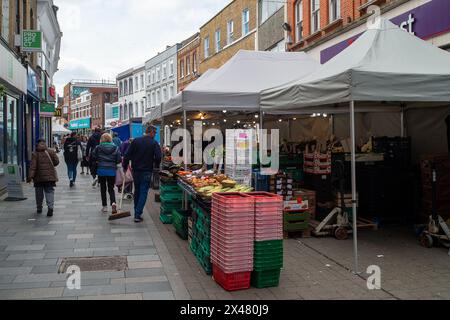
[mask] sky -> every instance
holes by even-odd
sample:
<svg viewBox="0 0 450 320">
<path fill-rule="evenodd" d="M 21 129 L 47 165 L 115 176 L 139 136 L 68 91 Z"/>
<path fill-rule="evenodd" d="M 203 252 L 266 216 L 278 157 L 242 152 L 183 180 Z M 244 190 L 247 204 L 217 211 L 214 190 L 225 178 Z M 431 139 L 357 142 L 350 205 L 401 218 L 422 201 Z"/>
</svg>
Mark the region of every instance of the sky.
<svg viewBox="0 0 450 320">
<path fill-rule="evenodd" d="M 143 64 L 158 53 L 164 51 L 167 45 L 173 45 L 182 41 L 200 30 L 198 29 L 232 0 L 81 0 L 54 0 L 55 5 L 59 7 L 58 20 L 63 33 L 59 65 L 59 71 L 55 74 L 54 79 L 58 94 L 62 96 L 64 85 L 73 79 L 115 80 L 117 74 L 130 68 Z"/>
</svg>

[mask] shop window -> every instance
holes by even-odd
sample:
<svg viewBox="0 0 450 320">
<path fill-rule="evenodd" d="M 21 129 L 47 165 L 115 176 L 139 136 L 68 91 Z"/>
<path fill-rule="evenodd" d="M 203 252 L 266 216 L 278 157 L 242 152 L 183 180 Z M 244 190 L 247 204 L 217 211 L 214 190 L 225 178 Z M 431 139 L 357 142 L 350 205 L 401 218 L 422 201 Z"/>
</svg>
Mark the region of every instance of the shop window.
<svg viewBox="0 0 450 320">
<path fill-rule="evenodd" d="M 7 157 L 5 157 L 6 163 L 14 164 L 18 164 L 18 149 L 17 151 L 18 143 L 18 130 L 17 126 L 18 122 L 17 113 L 18 108 L 17 107 L 17 100 L 9 96 L 6 96 L 6 116 L 7 114 L 6 123 L 7 127 L 6 136 L 6 147 Z"/>
<path fill-rule="evenodd" d="M 3 165 L 1 165 L 3 163 L 4 163 L 6 158 L 4 154 L 5 150 L 5 146 L 4 141 L 5 143 L 4 136 L 4 130 L 3 132 L 4 124 L 4 108 L 5 100 L 7 100 L 3 97 L 0 97 L 0 171 L 0 175 L 4 173 Z"/>
</svg>

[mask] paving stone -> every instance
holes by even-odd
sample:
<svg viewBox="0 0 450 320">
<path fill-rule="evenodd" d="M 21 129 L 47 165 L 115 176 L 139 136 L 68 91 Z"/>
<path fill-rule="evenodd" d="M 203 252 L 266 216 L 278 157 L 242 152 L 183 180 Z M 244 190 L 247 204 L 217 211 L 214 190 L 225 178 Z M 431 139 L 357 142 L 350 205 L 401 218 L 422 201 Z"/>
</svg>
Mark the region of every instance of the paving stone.
<svg viewBox="0 0 450 320">
<path fill-rule="evenodd" d="M 143 300 L 175 300 L 173 293 L 170 291 L 166 292 L 144 292 L 143 295 Z"/>
<path fill-rule="evenodd" d="M 125 294 L 125 285 L 121 284 L 115 284 L 117 285 L 95 286 L 83 286 L 82 285 L 81 290 L 71 290 L 67 288 L 64 289 L 64 291 L 63 296 L 67 297 L 68 296 L 89 296 L 108 295 Z"/>
<path fill-rule="evenodd" d="M 129 269 L 140 269 L 157 268 L 161 268 L 163 267 L 161 261 L 144 261 L 142 262 L 129 262 L 128 265 Z"/>
<path fill-rule="evenodd" d="M 99 301 L 103 300 L 112 301 L 116 300 L 120 301 L 129 300 L 135 301 L 136 300 L 143 300 L 143 296 L 139 293 L 134 293 L 136 294 L 129 294 L 109 295 L 91 296 L 79 297 L 78 301 L 79 300 L 90 300 Z"/>
<path fill-rule="evenodd" d="M 13 275 L 0 275 L 0 284 L 12 283 L 14 279 L 17 276 Z"/>
<path fill-rule="evenodd" d="M 0 299 L 7 300 L 24 300 L 33 299 L 40 298 L 38 299 L 53 298 L 57 298 L 62 296 L 64 288 L 37 288 L 35 289 L 27 289 L 5 290 L 0 290 Z"/>
<path fill-rule="evenodd" d="M 33 266 L 31 267 L 38 266 L 56 266 L 58 259 L 43 259 L 38 260 L 25 260 L 22 265 L 22 267 L 28 267 Z"/>
<path fill-rule="evenodd" d="M 44 274 L 57 273 L 58 271 L 58 267 L 55 265 L 50 265 L 48 266 L 36 266 L 32 268 L 31 274 Z"/>
<path fill-rule="evenodd" d="M 18 275 L 13 282 L 14 283 L 19 283 L 38 282 L 49 282 L 62 281 L 66 281 L 68 275 L 64 274 L 51 273 L 49 274 L 34 274 L 22 275 Z"/>
<path fill-rule="evenodd" d="M 81 239 L 92 239 L 94 238 L 94 234 L 69 234 L 68 236 L 67 234 L 67 239 L 69 240 L 76 239 L 74 240 Z"/>
<path fill-rule="evenodd" d="M 8 268 L 0 268 L 0 276 L 3 275 L 13 275 L 28 274 L 31 272 L 32 268 L 30 267 L 10 267 Z"/>
<path fill-rule="evenodd" d="M 18 245 L 14 246 L 8 246 L 5 251 L 39 251 L 43 250 L 45 245 Z"/>
<path fill-rule="evenodd" d="M 22 254 L 11 254 L 7 259 L 7 261 L 18 261 L 16 260 L 23 262 L 23 260 L 28 260 L 43 259 L 45 255 L 45 253 L 26 253 Z"/>
<path fill-rule="evenodd" d="M 165 275 L 164 270 L 161 268 L 153 268 L 149 269 L 142 269 L 126 270 L 125 273 L 125 277 L 128 278 L 142 277 L 153 276 L 161 276 Z"/>
<path fill-rule="evenodd" d="M 160 260 L 160 259 L 158 255 L 138 255 L 136 256 L 128 256 L 127 259 L 129 263 L 134 262 L 154 261 L 156 261 Z"/>
<path fill-rule="evenodd" d="M 42 288 L 46 288 L 50 287 L 50 282 L 30 282 L 28 283 L 15 283 L 1 284 L 0 286 L 0 290 L 6 290 L 23 289 Z"/>
<path fill-rule="evenodd" d="M 142 283 L 130 283 L 126 284 L 126 293 L 130 293 L 149 292 L 164 292 L 171 291 L 171 287 L 169 282 L 167 280 L 166 282 L 162 282 Z"/>
<path fill-rule="evenodd" d="M 167 277 L 165 276 L 151 276 L 149 277 L 141 277 L 131 278 L 115 279 L 111 279 L 111 284 L 124 284 L 143 283 L 161 282 L 165 282 L 168 281 Z"/>
</svg>

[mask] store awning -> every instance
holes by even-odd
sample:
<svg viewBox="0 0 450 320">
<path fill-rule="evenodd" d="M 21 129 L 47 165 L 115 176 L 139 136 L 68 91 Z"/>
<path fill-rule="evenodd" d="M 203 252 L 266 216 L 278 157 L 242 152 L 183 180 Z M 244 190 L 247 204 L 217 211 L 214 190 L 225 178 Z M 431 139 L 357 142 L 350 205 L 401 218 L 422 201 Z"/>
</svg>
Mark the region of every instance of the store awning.
<svg viewBox="0 0 450 320">
<path fill-rule="evenodd" d="M 71 131 L 67 129 L 62 125 L 56 122 L 53 122 L 52 125 L 52 133 L 55 134 L 66 134 L 71 133 Z"/>
<path fill-rule="evenodd" d="M 247 51 L 241 50 L 219 69 L 205 74 L 195 81 L 176 97 L 163 105 L 163 117 L 183 111 L 220 111 L 224 110 L 233 111 L 260 111 L 260 91 L 308 75 L 319 68 L 319 63 L 304 53 Z"/>
<path fill-rule="evenodd" d="M 262 92 L 261 97 L 261 107 L 265 113 L 292 113 L 306 111 L 310 107 L 310 112 L 320 112 L 319 106 L 324 106 L 329 113 L 340 108 L 338 104 L 352 101 L 359 102 L 372 102 L 376 101 L 397 102 L 429 102 L 440 103 L 450 101 L 450 53 L 445 51 L 406 32 L 385 19 L 380 19 L 379 23 L 373 28 L 368 30 L 350 46 L 311 75 Z M 385 109 L 394 106 L 388 102 L 377 106 Z M 356 103 L 356 109 L 364 107 L 364 104 Z M 348 103 L 342 107 L 348 111 Z"/>
</svg>

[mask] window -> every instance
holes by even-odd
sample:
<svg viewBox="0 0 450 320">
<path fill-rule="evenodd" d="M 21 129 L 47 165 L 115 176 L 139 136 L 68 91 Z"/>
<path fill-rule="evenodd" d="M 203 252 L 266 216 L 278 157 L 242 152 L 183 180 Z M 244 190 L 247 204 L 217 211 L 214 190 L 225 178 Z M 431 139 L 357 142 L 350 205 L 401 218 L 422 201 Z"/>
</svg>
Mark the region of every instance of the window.
<svg viewBox="0 0 450 320">
<path fill-rule="evenodd" d="M 276 12 L 284 6 L 284 4 L 282 1 L 266 0 L 259 0 L 259 19 L 260 19 L 259 23 L 261 24 L 263 23 Z"/>
<path fill-rule="evenodd" d="M 155 84 L 156 82 L 156 74 L 154 68 L 152 71 L 152 80 L 151 84 Z"/>
<path fill-rule="evenodd" d="M 249 26 L 250 20 L 250 14 L 249 9 L 244 9 L 244 11 L 242 13 L 242 36 L 246 36 L 250 31 L 250 24 Z"/>
<path fill-rule="evenodd" d="M 339 19 L 340 17 L 340 0 L 329 0 L 329 22 L 331 23 Z"/>
<path fill-rule="evenodd" d="M 151 107 L 155 106 L 156 104 L 156 99 L 155 92 L 154 90 L 151 94 Z"/>
<path fill-rule="evenodd" d="M 139 117 L 139 103 L 137 102 L 135 102 L 135 108 L 134 112 L 133 117 Z"/>
<path fill-rule="evenodd" d="M 311 34 L 316 33 L 320 28 L 320 0 L 311 0 Z"/>
<path fill-rule="evenodd" d="M 119 95 L 122 96 L 123 94 L 123 89 L 122 82 L 119 82 Z"/>
<path fill-rule="evenodd" d="M 220 29 L 217 29 L 215 33 L 215 48 L 217 54 L 221 49 L 221 34 Z"/>
<path fill-rule="evenodd" d="M 144 79 L 144 75 L 142 75 L 140 77 L 141 85 L 141 89 L 142 91 L 145 87 Z"/>
<path fill-rule="evenodd" d="M 167 88 L 165 87 L 163 87 L 162 92 L 162 100 L 163 98 L 162 102 L 166 102 L 167 100 Z"/>
<path fill-rule="evenodd" d="M 144 101 L 141 101 L 141 116 L 144 116 L 145 114 L 145 110 Z"/>
<path fill-rule="evenodd" d="M 149 71 L 147 75 L 147 78 L 148 84 L 152 84 L 151 72 Z"/>
<path fill-rule="evenodd" d="M 129 80 L 129 94 L 132 94 L 133 92 L 133 80 L 131 77 Z"/>
<path fill-rule="evenodd" d="M 298 0 L 295 6 L 295 19 L 296 23 L 295 28 L 295 33 L 296 41 L 298 42 L 302 40 L 303 38 L 303 2 L 302 0 Z"/>
<path fill-rule="evenodd" d="M 183 59 L 181 60 L 180 61 L 180 79 L 184 78 L 184 59 Z"/>
<path fill-rule="evenodd" d="M 194 52 L 193 57 L 193 70 L 195 74 L 197 71 L 197 52 Z"/>
<path fill-rule="evenodd" d="M 9 35 L 10 15 L 10 6 L 9 1 L 2 1 L 2 14 L 1 19 L 2 17 L 1 24 L 1 35 L 8 43 L 9 39 Z"/>
<path fill-rule="evenodd" d="M 135 92 L 139 91 L 139 83 L 138 78 L 136 75 L 134 82 L 135 80 Z"/>
<path fill-rule="evenodd" d="M 163 80 L 166 79 L 167 75 L 167 66 L 165 62 L 162 66 L 162 78 Z"/>
<path fill-rule="evenodd" d="M 161 79 L 161 73 L 159 65 L 156 69 L 156 80 L 158 83 Z"/>
<path fill-rule="evenodd" d="M 170 76 L 173 76 L 174 74 L 174 61 L 175 60 L 171 59 L 169 64 L 169 68 Z"/>
<path fill-rule="evenodd" d="M 234 41 L 234 22 L 233 20 L 229 20 L 227 24 L 227 43 L 228 45 L 233 43 Z"/>
<path fill-rule="evenodd" d="M 124 95 L 128 95 L 128 82 L 126 79 L 124 82 Z"/>
<path fill-rule="evenodd" d="M 191 72 L 190 58 L 188 55 L 186 58 L 186 75 L 189 76 Z"/>
<path fill-rule="evenodd" d="M 174 84 L 171 84 L 169 88 L 169 98 L 173 98 L 175 95 L 174 88 Z"/>
<path fill-rule="evenodd" d="M 205 59 L 209 57 L 209 55 L 210 41 L 209 36 L 204 39 L 204 57 Z"/>
<path fill-rule="evenodd" d="M 159 88 L 156 92 L 156 105 L 159 105 L 161 102 L 161 98 L 160 91 Z"/>
</svg>

